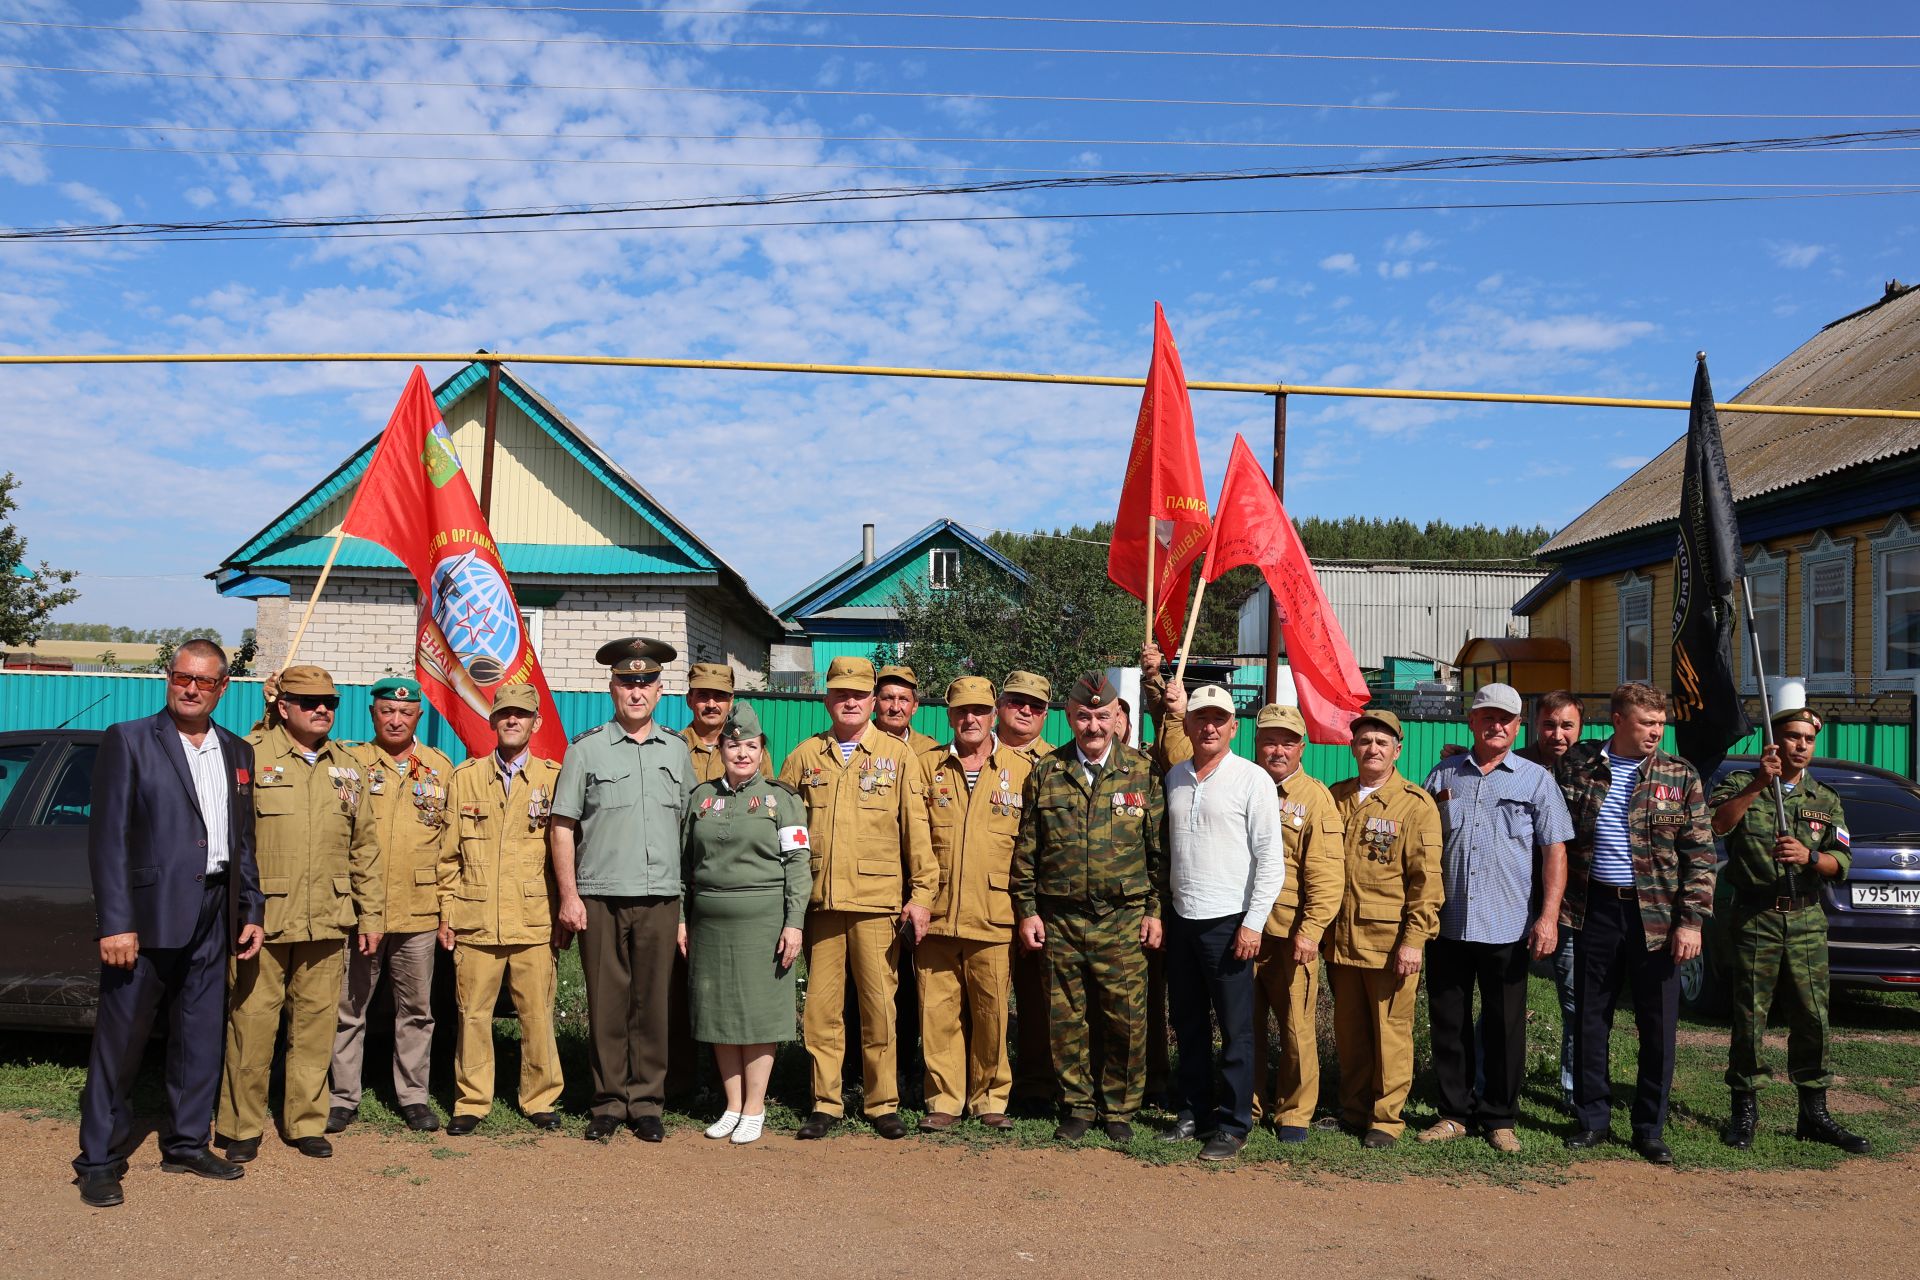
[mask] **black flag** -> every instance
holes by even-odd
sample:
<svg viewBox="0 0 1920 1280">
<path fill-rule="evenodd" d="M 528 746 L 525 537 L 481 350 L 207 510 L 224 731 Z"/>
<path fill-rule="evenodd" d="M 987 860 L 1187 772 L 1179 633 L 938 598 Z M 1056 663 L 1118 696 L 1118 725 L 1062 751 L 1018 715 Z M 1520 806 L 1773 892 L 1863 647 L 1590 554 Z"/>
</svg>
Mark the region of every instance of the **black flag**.
<svg viewBox="0 0 1920 1280">
<path fill-rule="evenodd" d="M 1672 698 L 1677 752 L 1708 779 L 1730 749 L 1750 728 L 1732 668 L 1732 636 L 1736 615 L 1733 594 L 1743 571 L 1740 535 L 1708 370 L 1702 354 L 1697 365 L 1690 412 L 1679 518 L 1672 645 Z"/>
</svg>

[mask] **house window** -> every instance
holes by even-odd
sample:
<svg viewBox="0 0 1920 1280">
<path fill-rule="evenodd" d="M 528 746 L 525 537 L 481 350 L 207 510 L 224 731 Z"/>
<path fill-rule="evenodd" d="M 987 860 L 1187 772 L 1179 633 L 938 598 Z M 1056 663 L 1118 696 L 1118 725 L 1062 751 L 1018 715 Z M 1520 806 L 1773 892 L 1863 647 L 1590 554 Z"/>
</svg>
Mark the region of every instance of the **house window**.
<svg viewBox="0 0 1920 1280">
<path fill-rule="evenodd" d="M 523 629 L 529 645 L 537 659 L 542 656 L 543 625 L 544 609 L 521 607 L 519 611 Z"/>
<path fill-rule="evenodd" d="M 1920 535 L 1897 514 L 1880 537 L 1872 541 L 1875 606 L 1875 686 L 1887 677 L 1910 678 L 1920 674 Z"/>
<path fill-rule="evenodd" d="M 1638 681 L 1651 683 L 1652 677 L 1652 580 L 1630 572 L 1618 585 L 1620 629 L 1619 644 L 1619 679 L 1621 683 Z"/>
<path fill-rule="evenodd" d="M 1802 555 L 1803 577 L 1803 671 L 1810 688 L 1848 691 L 1851 686 L 1851 618 L 1852 542 L 1836 543 L 1822 531 Z"/>
<path fill-rule="evenodd" d="M 958 549 L 944 548 L 935 548 L 930 553 L 929 577 L 930 585 L 933 590 L 948 590 L 956 584 L 959 573 L 960 554 Z"/>
<path fill-rule="evenodd" d="M 1752 633 L 1743 632 L 1742 647 L 1745 653 L 1743 683 L 1747 692 L 1757 692 L 1753 655 L 1752 634 L 1758 635 L 1758 651 L 1764 671 L 1775 677 L 1784 674 L 1782 665 L 1784 656 L 1786 559 L 1773 557 L 1762 548 L 1747 561 L 1745 573 L 1752 604 Z"/>
</svg>

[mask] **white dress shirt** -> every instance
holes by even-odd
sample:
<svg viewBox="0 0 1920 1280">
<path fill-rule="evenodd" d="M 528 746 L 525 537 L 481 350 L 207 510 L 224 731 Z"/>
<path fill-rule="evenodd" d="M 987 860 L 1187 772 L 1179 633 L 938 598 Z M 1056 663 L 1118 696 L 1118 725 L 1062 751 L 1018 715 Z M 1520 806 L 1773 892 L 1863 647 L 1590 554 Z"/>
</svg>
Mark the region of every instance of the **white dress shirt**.
<svg viewBox="0 0 1920 1280">
<path fill-rule="evenodd" d="M 230 794 L 224 757 L 217 734 L 210 726 L 197 747 L 185 734 L 178 734 L 194 786 L 198 806 L 207 834 L 205 871 L 209 876 L 224 871 L 230 859 Z"/>
<path fill-rule="evenodd" d="M 1210 920 L 1241 913 L 1243 928 L 1261 931 L 1283 886 L 1285 874 L 1282 816 L 1275 784 L 1264 769 L 1229 752 L 1203 780 L 1190 760 L 1170 768 L 1165 783 L 1170 848 L 1170 895 L 1174 911 L 1185 920 Z"/>
</svg>

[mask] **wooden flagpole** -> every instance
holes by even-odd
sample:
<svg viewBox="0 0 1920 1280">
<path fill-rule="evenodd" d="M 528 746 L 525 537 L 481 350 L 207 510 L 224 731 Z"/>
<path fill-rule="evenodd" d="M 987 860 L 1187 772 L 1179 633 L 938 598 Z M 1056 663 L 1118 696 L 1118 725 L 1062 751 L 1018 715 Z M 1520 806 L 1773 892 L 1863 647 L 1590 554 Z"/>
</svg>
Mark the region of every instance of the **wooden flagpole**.
<svg viewBox="0 0 1920 1280">
<path fill-rule="evenodd" d="M 318 601 L 339 554 L 346 535 L 343 518 L 342 526 L 336 533 L 298 627 L 279 671 L 284 671 L 293 664 L 294 658 L 312 619 Z"/>
</svg>

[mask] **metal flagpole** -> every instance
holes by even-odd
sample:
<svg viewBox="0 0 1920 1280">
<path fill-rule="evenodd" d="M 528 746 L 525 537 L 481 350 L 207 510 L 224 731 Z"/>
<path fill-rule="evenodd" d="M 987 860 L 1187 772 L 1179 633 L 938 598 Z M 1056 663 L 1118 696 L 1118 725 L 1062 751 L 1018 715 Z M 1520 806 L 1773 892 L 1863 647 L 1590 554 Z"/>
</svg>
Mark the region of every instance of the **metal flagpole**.
<svg viewBox="0 0 1920 1280">
<path fill-rule="evenodd" d="M 1772 708 L 1754 620 L 1750 586 L 1743 573 L 1740 579 L 1749 650 L 1754 666 L 1762 713 L 1763 749 L 1776 746 L 1772 729 Z M 1782 785 L 1776 776 L 1771 787 L 1776 817 L 1776 835 L 1782 835 L 1788 832 Z M 1794 869 L 1789 865 L 1786 869 L 1789 896 L 1795 894 Z"/>
</svg>

